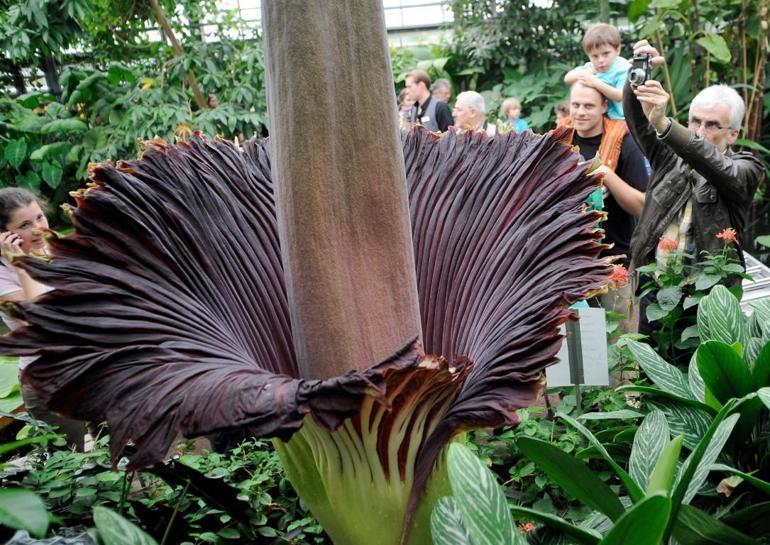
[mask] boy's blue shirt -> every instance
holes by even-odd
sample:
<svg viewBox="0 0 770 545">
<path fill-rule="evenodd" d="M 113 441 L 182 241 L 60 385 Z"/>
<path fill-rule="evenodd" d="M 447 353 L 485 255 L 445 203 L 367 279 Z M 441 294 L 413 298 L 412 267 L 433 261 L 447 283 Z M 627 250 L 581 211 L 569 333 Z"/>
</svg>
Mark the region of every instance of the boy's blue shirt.
<svg viewBox="0 0 770 545">
<path fill-rule="evenodd" d="M 598 72 L 594 75 L 601 81 L 611 86 L 622 90 L 625 83 L 630 65 L 629 61 L 622 57 L 618 56 L 608 70 L 604 72 Z M 607 113 L 608 117 L 612 119 L 625 119 L 621 101 L 609 101 Z M 593 69 L 593 64 L 589 61 L 581 68 L 589 69 Z"/>
</svg>

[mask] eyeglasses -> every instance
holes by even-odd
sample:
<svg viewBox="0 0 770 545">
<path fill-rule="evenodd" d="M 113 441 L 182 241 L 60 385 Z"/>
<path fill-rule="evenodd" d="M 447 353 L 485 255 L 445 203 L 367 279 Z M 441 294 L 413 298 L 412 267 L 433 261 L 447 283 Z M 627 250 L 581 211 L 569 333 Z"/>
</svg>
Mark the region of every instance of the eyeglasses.
<svg viewBox="0 0 770 545">
<path fill-rule="evenodd" d="M 696 131 L 703 125 L 706 132 L 712 133 L 721 130 L 731 128 L 728 126 L 721 126 L 718 122 L 713 120 L 704 122 L 697 118 L 693 118 L 689 120 L 689 127 Z"/>
</svg>

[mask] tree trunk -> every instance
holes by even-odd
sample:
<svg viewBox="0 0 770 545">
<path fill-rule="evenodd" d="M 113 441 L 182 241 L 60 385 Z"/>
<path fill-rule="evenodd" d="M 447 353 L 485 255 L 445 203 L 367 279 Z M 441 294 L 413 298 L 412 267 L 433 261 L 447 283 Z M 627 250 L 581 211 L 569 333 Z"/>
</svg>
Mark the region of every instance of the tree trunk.
<svg viewBox="0 0 770 545">
<path fill-rule="evenodd" d="M 50 93 L 57 97 L 61 97 L 62 91 L 59 82 L 59 75 L 56 60 L 51 53 L 40 53 L 40 67 L 44 74 L 47 86 Z"/>
<path fill-rule="evenodd" d="M 176 37 L 164 13 L 157 0 L 150 0 L 153 11 L 163 32 L 170 42 L 175 53 L 175 56 L 180 57 L 184 55 L 183 49 L 180 43 Z M 197 105 L 200 109 L 204 109 L 208 108 L 208 104 L 201 91 L 198 85 L 193 71 L 189 70 L 187 76 L 188 82 L 192 91 Z"/>
<path fill-rule="evenodd" d="M 296 353 L 302 377 L 326 378 L 338 375 L 352 368 L 365 369 L 387 357 L 421 333 L 404 166 L 396 114 L 396 105 L 381 0 L 269 0 L 263 3 L 267 90 L 277 215 Z"/>
<path fill-rule="evenodd" d="M 10 62 L 9 70 L 12 76 L 14 86 L 18 96 L 23 95 L 27 92 L 26 83 L 20 66 L 14 62 Z"/>
</svg>

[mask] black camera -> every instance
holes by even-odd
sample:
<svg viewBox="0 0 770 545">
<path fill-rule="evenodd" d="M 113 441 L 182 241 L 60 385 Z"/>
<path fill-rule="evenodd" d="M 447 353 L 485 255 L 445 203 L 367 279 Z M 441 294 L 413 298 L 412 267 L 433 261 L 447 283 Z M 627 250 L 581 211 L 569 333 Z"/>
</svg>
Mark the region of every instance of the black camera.
<svg viewBox="0 0 770 545">
<path fill-rule="evenodd" d="M 650 54 L 644 54 L 640 55 L 635 55 L 633 58 L 631 67 L 628 74 L 628 79 L 631 85 L 635 87 L 641 85 L 651 77 L 651 66 L 650 61 L 651 57 Z"/>
</svg>

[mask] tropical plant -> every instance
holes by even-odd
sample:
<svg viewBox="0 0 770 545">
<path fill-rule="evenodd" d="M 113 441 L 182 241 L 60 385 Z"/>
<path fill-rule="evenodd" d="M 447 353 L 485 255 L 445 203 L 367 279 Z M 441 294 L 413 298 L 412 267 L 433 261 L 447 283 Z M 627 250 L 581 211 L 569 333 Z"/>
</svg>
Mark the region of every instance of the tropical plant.
<svg viewBox="0 0 770 545">
<path fill-rule="evenodd" d="M 574 542 L 584 544 L 620 544 L 632 542 L 653 545 L 665 544 L 672 535 L 680 544 L 727 543 L 757 544 L 753 538 L 689 504 L 707 478 L 712 465 L 728 440 L 740 416 L 739 409 L 757 398 L 757 394 L 753 393 L 739 400 L 732 399 L 720 411 L 683 464 L 677 464 L 684 437 L 679 435 L 672 439 L 663 413 L 659 411 L 650 412 L 637 430 L 626 471 L 610 454 L 601 442 L 579 422 L 565 415 L 557 415 L 585 436 L 598 456 L 607 463 L 624 489 L 624 494 L 616 493 L 585 465 L 547 442 L 530 438 L 519 438 L 518 447 L 568 493 L 596 511 L 597 516 L 579 526 L 554 516 L 547 516 L 526 508 L 512 508 L 515 515 L 525 516 L 560 531 Z"/>
<path fill-rule="evenodd" d="M 56 288 L 34 304 L 19 305 L 27 326 L 2 341 L 3 352 L 40 354 L 24 373 L 52 409 L 84 419 L 110 422 L 112 460 L 117 460 L 129 440 L 137 446 L 129 467 L 138 468 L 164 458 L 173 439 L 239 427 L 254 436 L 272 436 L 292 483 L 336 544 L 425 542 L 433 499 L 445 489 L 443 453 L 448 440 L 465 429 L 516 422 L 515 409 L 531 404 L 541 392 L 543 367 L 553 362 L 560 340 L 557 327 L 572 315 L 565 305 L 604 287 L 610 266 L 594 257 L 602 248 L 594 227 L 601 214 L 585 212 L 582 203 L 596 185 L 560 135 L 507 135 L 497 140 L 451 133 L 441 138 L 419 129 L 399 142 L 380 2 L 358 1 L 319 5 L 269 3 L 264 6 L 272 155 L 261 141 L 242 146 L 197 138 L 179 147 L 156 141 L 139 160 L 93 168 L 93 185 L 78 196 L 73 218 L 77 234 L 50 242 L 55 256 L 50 262 L 26 260 L 24 265 L 41 281 Z M 339 108 L 334 90 L 343 88 L 356 99 Z M 334 60 L 332 71 L 317 55 Z"/>
<path fill-rule="evenodd" d="M 643 279 L 640 298 L 654 293 L 654 301 L 646 306 L 646 317 L 650 324 L 657 325 L 652 333 L 656 349 L 660 355 L 676 364 L 687 365 L 693 352 L 700 342 L 699 329 L 696 323 L 696 312 L 698 303 L 718 283 L 732 283 L 729 289 L 739 300 L 742 295 L 741 283 L 734 283 L 736 279 L 752 279 L 744 271 L 744 267 L 738 259 L 734 247 L 738 243 L 735 229 L 726 228 L 715 235 L 724 242 L 722 249 L 717 255 L 704 251 L 697 258 L 679 249 L 676 240 L 662 237 L 658 245 L 658 252 L 664 256 L 663 263 L 654 263 L 636 268 Z"/>
</svg>

